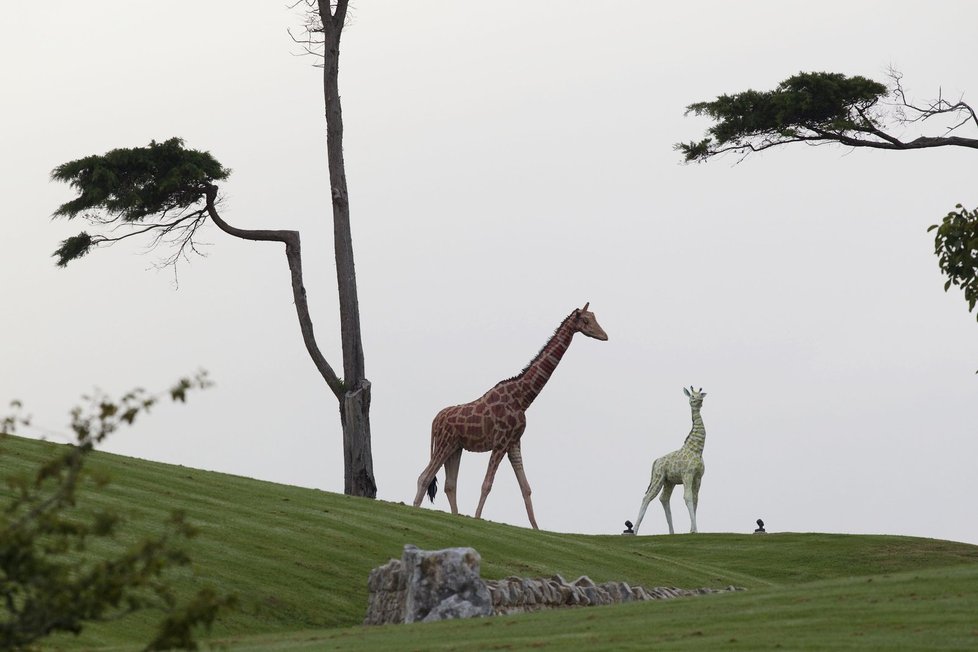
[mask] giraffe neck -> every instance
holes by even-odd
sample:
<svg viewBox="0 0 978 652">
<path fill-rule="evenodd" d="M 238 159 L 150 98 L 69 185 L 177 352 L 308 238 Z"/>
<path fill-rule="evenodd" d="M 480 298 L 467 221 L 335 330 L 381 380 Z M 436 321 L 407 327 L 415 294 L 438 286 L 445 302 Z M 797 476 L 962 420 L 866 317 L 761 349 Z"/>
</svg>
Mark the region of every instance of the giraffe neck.
<svg viewBox="0 0 978 652">
<path fill-rule="evenodd" d="M 572 318 L 575 313 L 571 313 L 562 323 L 534 359 L 524 368 L 523 372 L 503 383 L 514 383 L 512 395 L 522 410 L 526 410 L 539 394 L 547 382 L 571 343 L 575 331 L 572 326 Z"/>
<path fill-rule="evenodd" d="M 683 448 L 700 456 L 702 456 L 705 444 L 705 427 L 700 414 L 700 408 L 696 407 L 691 407 L 692 417 L 692 428 L 685 441 Z"/>
</svg>

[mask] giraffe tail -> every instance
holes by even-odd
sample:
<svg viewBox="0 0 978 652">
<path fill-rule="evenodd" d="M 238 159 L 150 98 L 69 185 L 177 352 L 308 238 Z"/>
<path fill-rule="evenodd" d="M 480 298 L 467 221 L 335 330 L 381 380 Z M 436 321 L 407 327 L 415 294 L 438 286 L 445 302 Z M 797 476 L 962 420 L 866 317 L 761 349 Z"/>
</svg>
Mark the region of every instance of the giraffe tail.
<svg viewBox="0 0 978 652">
<path fill-rule="evenodd" d="M 429 484 L 427 490 L 427 494 L 432 504 L 437 493 L 437 476 L 432 479 L 432 480 Z"/>
</svg>

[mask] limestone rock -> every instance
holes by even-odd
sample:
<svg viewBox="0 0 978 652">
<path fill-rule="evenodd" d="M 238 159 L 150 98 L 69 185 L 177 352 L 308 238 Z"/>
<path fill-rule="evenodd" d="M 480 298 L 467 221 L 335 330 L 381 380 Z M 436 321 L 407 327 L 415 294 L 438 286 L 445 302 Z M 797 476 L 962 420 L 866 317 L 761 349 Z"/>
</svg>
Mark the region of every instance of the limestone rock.
<svg viewBox="0 0 978 652">
<path fill-rule="evenodd" d="M 403 614 L 405 598 L 405 585 L 402 560 L 391 559 L 387 564 L 373 569 L 370 573 L 368 579 L 368 589 L 369 593 L 367 614 L 364 625 L 374 625 L 403 622 Z"/>
<path fill-rule="evenodd" d="M 404 549 L 402 561 L 406 578 L 406 593 L 404 622 L 441 620 L 451 618 L 464 618 L 492 615 L 492 600 L 488 589 L 480 577 L 481 556 L 472 548 L 452 548 L 435 551 L 423 551 L 407 544 Z"/>
</svg>

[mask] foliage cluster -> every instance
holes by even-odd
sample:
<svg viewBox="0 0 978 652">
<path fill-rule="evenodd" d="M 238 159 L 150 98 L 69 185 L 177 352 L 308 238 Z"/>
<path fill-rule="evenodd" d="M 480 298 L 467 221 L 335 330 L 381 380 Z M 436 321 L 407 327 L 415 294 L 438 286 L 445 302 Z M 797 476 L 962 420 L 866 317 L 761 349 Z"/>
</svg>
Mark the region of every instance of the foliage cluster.
<svg viewBox="0 0 978 652">
<path fill-rule="evenodd" d="M 873 106 L 889 92 L 885 85 L 861 76 L 848 77 L 840 73 L 802 72 L 783 81 L 772 91 L 765 92 L 750 90 L 732 95 L 722 95 L 713 101 L 693 103 L 687 107 L 687 114 L 706 115 L 717 122 L 707 130 L 712 135 L 702 140 L 677 144 L 675 148 L 684 154 L 686 161 L 702 160 L 723 149 L 761 148 L 767 145 L 806 139 L 824 133 L 843 134 L 874 129 L 880 126 L 870 113 Z"/>
<path fill-rule="evenodd" d="M 219 610 L 232 605 L 234 600 L 205 587 L 186 604 L 179 604 L 164 572 L 191 562 L 178 543 L 196 533 L 182 512 L 174 512 L 160 532 L 127 545 L 118 539 L 122 517 L 113 510 L 88 510 L 78 506 L 78 490 L 84 483 L 99 491 L 108 481 L 108 476 L 87 472 L 84 464 L 96 445 L 121 426 L 133 424 L 138 415 L 149 411 L 158 399 L 137 388 L 115 401 L 101 391 L 85 397 L 87 406 L 72 409 L 70 427 L 76 439 L 30 473 L 8 476 L 0 508 L 0 650 L 29 649 L 38 641 L 56 632 L 79 633 L 85 623 L 118 618 L 146 608 L 161 608 L 166 615 L 148 649 L 196 648 L 192 630 L 198 625 L 210 626 Z M 180 380 L 169 392 L 173 401 L 184 401 L 187 391 L 209 385 L 204 373 Z M 0 420 L 1 437 L 31 423 L 18 402 L 12 403 L 14 413 Z"/>
<path fill-rule="evenodd" d="M 225 179 L 231 174 L 210 153 L 184 148 L 181 138 L 172 138 L 160 143 L 153 141 L 146 147 L 124 148 L 115 149 L 101 155 L 92 155 L 62 164 L 50 173 L 53 180 L 65 182 L 78 191 L 77 197 L 59 206 L 53 216 L 71 219 L 80 215 L 93 224 L 126 223 L 138 226 L 150 217 L 158 222 L 155 226 L 170 230 L 194 224 L 201 217 L 202 208 L 187 214 L 188 209 L 204 199 L 208 189 L 216 181 Z M 94 245 L 121 239 L 83 233 L 63 241 L 55 253 L 58 265 L 64 267 L 67 263 L 88 253 Z M 169 217 L 176 217 L 169 225 L 163 224 Z"/>
<path fill-rule="evenodd" d="M 948 278 L 944 286 L 945 292 L 953 285 L 961 287 L 969 306 L 969 312 L 973 311 L 978 301 L 978 209 L 968 210 L 958 203 L 953 211 L 949 212 L 943 219 L 942 223 L 930 226 L 928 231 L 935 231 L 935 253 L 938 257 L 941 269 Z"/>
</svg>

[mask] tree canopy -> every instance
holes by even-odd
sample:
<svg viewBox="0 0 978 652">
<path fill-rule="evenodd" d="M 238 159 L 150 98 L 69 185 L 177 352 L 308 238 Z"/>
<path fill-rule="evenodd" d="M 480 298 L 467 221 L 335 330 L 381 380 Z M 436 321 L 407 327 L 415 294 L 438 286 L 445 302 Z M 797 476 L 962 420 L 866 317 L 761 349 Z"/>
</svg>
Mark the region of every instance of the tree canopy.
<svg viewBox="0 0 978 652">
<path fill-rule="evenodd" d="M 54 254 L 60 267 L 64 267 L 71 261 L 84 256 L 94 247 L 154 230 L 157 241 L 171 236 L 179 236 L 185 239 L 188 247 L 193 247 L 192 235 L 206 218 L 206 208 L 200 204 L 206 200 L 207 191 L 217 181 L 226 179 L 230 174 L 210 153 L 185 148 L 181 138 L 171 138 L 161 143 L 153 142 L 145 147 L 115 149 L 101 155 L 92 155 L 59 165 L 50 173 L 53 180 L 67 183 L 78 192 L 77 197 L 59 206 L 52 215 L 71 219 L 81 215 L 94 224 L 127 224 L 137 229 L 119 236 L 91 235 L 84 231 L 63 241 Z"/>
<path fill-rule="evenodd" d="M 731 95 L 722 95 L 711 101 L 696 102 L 687 107 L 686 114 L 707 116 L 715 121 L 702 140 L 675 144 L 675 148 L 683 154 L 687 162 L 704 161 L 716 155 L 728 152 L 746 154 L 794 142 L 805 142 L 811 144 L 836 143 L 849 146 L 896 150 L 908 150 L 951 145 L 978 148 L 978 139 L 953 135 L 953 131 L 970 122 L 978 128 L 978 117 L 970 106 L 962 101 L 951 102 L 942 98 L 920 105 L 907 100 L 899 73 L 891 70 L 892 87 L 865 77 L 823 72 L 802 72 L 786 79 L 771 91 L 749 90 Z M 904 141 L 891 132 L 894 125 L 923 122 L 938 116 L 946 116 L 955 121 L 936 136 L 923 135 Z"/>
</svg>

